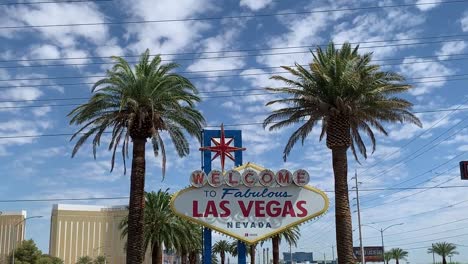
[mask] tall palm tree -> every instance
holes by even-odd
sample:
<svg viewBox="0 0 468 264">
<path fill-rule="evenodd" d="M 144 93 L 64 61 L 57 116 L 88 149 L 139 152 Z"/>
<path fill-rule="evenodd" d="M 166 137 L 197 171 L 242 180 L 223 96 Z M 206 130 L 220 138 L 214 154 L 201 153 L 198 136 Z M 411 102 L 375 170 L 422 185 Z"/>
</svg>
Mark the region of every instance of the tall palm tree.
<svg viewBox="0 0 468 264">
<path fill-rule="evenodd" d="M 442 258 L 442 262 L 443 264 L 447 264 L 446 257 L 453 255 L 459 254 L 456 250 L 456 245 L 452 243 L 443 242 L 439 242 L 432 245 L 432 247 L 428 249 L 428 253 L 433 254 L 431 253 L 435 253 L 441 256 Z"/>
<path fill-rule="evenodd" d="M 184 225 L 178 217 L 174 214 L 170 208 L 171 195 L 166 191 L 159 190 L 158 192 L 146 192 L 145 209 L 144 236 L 143 243 L 145 251 L 147 250 L 151 250 L 152 264 L 162 264 L 163 245 L 169 249 L 180 248 L 182 243 L 187 240 L 188 235 L 185 231 Z M 122 238 L 128 235 L 128 218 L 124 218 L 120 226 L 122 233 Z"/>
<path fill-rule="evenodd" d="M 390 252 L 385 252 L 384 255 L 384 260 L 386 264 L 390 264 L 389 263 L 393 258 L 392 253 Z"/>
<path fill-rule="evenodd" d="M 126 170 L 125 160 L 128 156 L 128 151 L 131 139 L 133 144 L 132 165 L 130 181 L 130 199 L 129 204 L 127 264 L 141 264 L 144 257 L 143 233 L 144 217 L 145 147 L 147 139 L 151 139 L 155 156 L 162 156 L 162 175 L 165 175 L 166 156 L 164 143 L 161 134 L 166 131 L 172 140 L 179 156 L 186 156 L 189 152 L 189 144 L 185 132 L 200 139 L 200 131 L 204 123 L 204 119 L 200 112 L 195 109 L 195 103 L 200 101 L 197 90 L 189 80 L 175 73 L 170 72 L 179 66 L 173 63 L 162 64 L 160 55 L 150 59 L 149 50 L 145 51 L 141 56 L 138 64 L 132 69 L 128 62 L 120 57 L 112 57 L 116 62 L 112 69 L 107 71 L 107 77 L 96 82 L 92 90 L 93 94 L 87 103 L 77 107 L 68 114 L 71 118 L 70 124 L 82 126 L 71 138 L 79 137 L 71 155 L 74 156 L 86 140 L 93 135 L 93 153 L 96 158 L 96 149 L 100 145 L 101 137 L 106 131 L 111 130 L 111 141 L 108 148 L 112 152 L 111 165 L 112 172 L 117 149 L 121 144 L 121 149 L 125 174 Z"/>
<path fill-rule="evenodd" d="M 221 259 L 221 264 L 225 264 L 225 257 L 227 252 L 228 254 L 232 252 L 232 244 L 225 240 L 219 240 L 214 244 L 212 249 L 214 254 L 219 254 Z"/>
<path fill-rule="evenodd" d="M 372 54 L 368 53 L 363 55 L 358 53 L 358 47 L 353 49 L 349 43 L 344 44 L 341 49 L 336 49 L 332 42 L 324 51 L 319 47 L 313 56 L 313 60 L 307 68 L 296 63 L 294 67 L 282 67 L 293 76 L 292 80 L 282 76 L 273 76 L 272 79 L 278 80 L 284 83 L 289 87 L 271 88 L 266 89 L 282 95 L 282 99 L 270 101 L 267 106 L 278 104 L 281 108 L 271 113 L 264 121 L 264 128 L 270 125 L 269 130 L 279 129 L 292 125 L 301 124 L 299 128 L 291 135 L 283 151 L 283 159 L 286 160 L 293 147 L 299 140 L 304 143 L 314 126 L 321 125 L 320 141 L 326 134 L 326 145 L 331 150 L 335 184 L 335 213 L 337 249 L 339 263 L 353 263 L 353 246 L 351 216 L 349 206 L 347 174 L 348 165 L 347 160 L 347 149 L 351 148 L 353 155 L 357 159 L 356 148 L 366 159 L 367 150 L 360 132 L 365 132 L 369 138 L 374 152 L 376 143 L 373 129 L 387 135 L 386 131 L 382 124 L 396 122 L 409 122 L 421 126 L 421 121 L 410 112 L 412 103 L 395 96 L 408 90 L 412 87 L 404 83 L 404 77 L 394 72 L 382 71 L 378 65 L 371 64 Z"/>
<path fill-rule="evenodd" d="M 392 258 L 396 260 L 396 264 L 399 264 L 399 260 L 404 260 L 408 256 L 408 252 L 402 249 L 398 248 L 394 248 L 389 251 L 392 257 Z"/>
<path fill-rule="evenodd" d="M 288 244 L 293 245 L 296 247 L 298 241 L 300 237 L 300 232 L 299 227 L 295 226 L 295 227 L 290 228 L 279 234 L 272 237 L 272 248 L 273 260 L 273 264 L 278 264 L 279 262 L 279 247 L 282 240 L 285 240 Z"/>
</svg>

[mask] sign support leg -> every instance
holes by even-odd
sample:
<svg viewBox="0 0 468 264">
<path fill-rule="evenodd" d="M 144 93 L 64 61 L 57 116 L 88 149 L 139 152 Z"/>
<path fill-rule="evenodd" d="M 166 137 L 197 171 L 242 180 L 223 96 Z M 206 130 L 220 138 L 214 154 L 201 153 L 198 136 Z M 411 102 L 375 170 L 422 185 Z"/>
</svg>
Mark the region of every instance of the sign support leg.
<svg viewBox="0 0 468 264">
<path fill-rule="evenodd" d="M 203 264 L 211 264 L 212 246 L 212 230 L 208 228 L 203 228 Z"/>
<path fill-rule="evenodd" d="M 244 243 L 240 241 L 237 242 L 238 254 L 238 264 L 246 264 L 246 247 L 245 243 Z M 253 264 L 252 262 L 251 264 Z"/>
</svg>

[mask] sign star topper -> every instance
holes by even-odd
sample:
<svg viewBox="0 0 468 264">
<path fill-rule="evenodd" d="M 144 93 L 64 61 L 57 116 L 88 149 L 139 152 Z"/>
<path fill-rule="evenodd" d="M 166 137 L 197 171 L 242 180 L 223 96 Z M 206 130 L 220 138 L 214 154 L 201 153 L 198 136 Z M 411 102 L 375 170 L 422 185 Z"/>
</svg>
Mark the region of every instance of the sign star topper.
<svg viewBox="0 0 468 264">
<path fill-rule="evenodd" d="M 230 145 L 234 139 L 230 138 L 226 143 L 226 136 L 225 138 L 224 127 L 222 123 L 221 125 L 221 129 L 220 134 L 221 132 L 219 143 L 215 138 L 211 138 L 211 140 L 214 144 L 216 146 L 205 146 L 200 148 L 199 150 L 202 151 L 209 151 L 217 153 L 213 156 L 212 161 L 218 157 L 220 157 L 222 171 L 224 171 L 225 160 L 226 158 L 227 157 L 233 161 L 235 161 L 235 159 L 231 152 L 239 151 L 243 151 L 247 149 L 246 148 L 242 148 L 231 146 Z"/>
</svg>

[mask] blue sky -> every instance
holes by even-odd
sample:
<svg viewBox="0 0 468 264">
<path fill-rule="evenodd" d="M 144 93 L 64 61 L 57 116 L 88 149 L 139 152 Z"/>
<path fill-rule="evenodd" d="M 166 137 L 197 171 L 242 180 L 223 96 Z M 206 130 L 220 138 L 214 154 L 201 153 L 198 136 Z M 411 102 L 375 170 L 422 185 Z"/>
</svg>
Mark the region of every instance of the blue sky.
<svg viewBox="0 0 468 264">
<path fill-rule="evenodd" d="M 199 105 L 211 126 L 262 122 L 271 109 L 264 104 L 276 96 L 255 89 L 283 85 L 268 79 L 272 72 L 282 72 L 277 66 L 309 63 L 312 57 L 307 48 L 331 41 L 361 43 L 362 52 L 374 52 L 374 59 L 386 68 L 403 74 L 415 88 L 404 97 L 415 103 L 414 111 L 463 108 L 467 99 L 465 70 L 467 66 L 468 2 L 426 5 L 431 0 L 351 0 L 317 1 L 251 0 L 231 1 L 197 0 L 123 1 L 116 0 L 107 2 L 18 5 L 0 5 L 0 127 L 0 137 L 72 133 L 76 128 L 68 126 L 67 113 L 84 99 L 56 100 L 67 98 L 87 98 L 90 94 L 90 86 L 110 65 L 108 59 L 98 58 L 113 55 L 135 56 L 149 48 L 152 54 L 162 53 L 165 60 L 178 62 L 181 66 L 179 70 L 192 80 L 205 98 Z M 114 172 L 110 174 L 110 153 L 102 146 L 95 161 L 88 144 L 73 160 L 70 154 L 73 144 L 69 142 L 69 136 L 0 138 L 1 173 L 0 200 L 17 199 L 37 199 L 128 196 L 129 175 L 124 175 L 120 159 Z M 379 135 L 377 151 L 360 165 L 350 160 L 350 176 L 357 169 L 363 189 L 397 187 L 428 187 L 438 185 L 464 185 L 459 179 L 458 162 L 468 158 L 468 141 L 466 111 L 418 113 L 424 124 L 423 130 L 411 125 L 386 125 L 391 134 L 387 137 Z M 362 192 L 362 223 L 373 223 L 378 228 L 400 223 L 405 224 L 386 231 L 386 248 L 397 247 L 408 249 L 410 263 L 428 263 L 432 258 L 425 250 L 432 242 L 446 241 L 468 246 L 466 223 L 468 200 L 465 188 Z M 232 126 L 228 129 L 242 129 L 246 151 L 243 158 L 272 169 L 287 168 L 292 169 L 305 168 L 311 173 L 311 184 L 325 190 L 332 190 L 333 184 L 330 153 L 323 142 L 318 141 L 318 130 L 314 130 L 303 146 L 297 145 L 286 164 L 282 160 L 282 149 L 293 128 L 270 132 L 255 124 Z M 190 157 L 179 159 L 170 147 L 167 177 L 162 181 L 159 161 L 148 150 L 147 191 L 168 188 L 174 191 L 187 185 L 189 173 L 199 167 L 200 156 L 194 139 Z M 336 12 L 318 12 L 296 15 L 233 19 L 65 27 L 1 28 L 7 26 L 22 26 L 197 18 L 339 9 L 380 5 L 415 4 L 424 5 Z M 331 259 L 334 242 L 333 208 L 324 217 L 303 225 L 298 250 L 312 250 Z M 1 202 L 0 211 L 28 210 L 28 215 L 45 215 L 43 219 L 30 221 L 26 237 L 35 239 L 43 251 L 48 251 L 49 223 L 52 202 Z M 364 245 L 380 245 L 379 233 L 371 228 L 363 227 Z M 468 261 L 468 247 L 460 247 L 455 260 Z M 91 202 L 104 205 L 123 204 L 125 200 Z M 45 66 L 45 64 L 75 64 L 63 66 Z M 353 227 L 357 222 L 353 212 Z M 238 90 L 233 92 L 215 91 Z"/>
</svg>

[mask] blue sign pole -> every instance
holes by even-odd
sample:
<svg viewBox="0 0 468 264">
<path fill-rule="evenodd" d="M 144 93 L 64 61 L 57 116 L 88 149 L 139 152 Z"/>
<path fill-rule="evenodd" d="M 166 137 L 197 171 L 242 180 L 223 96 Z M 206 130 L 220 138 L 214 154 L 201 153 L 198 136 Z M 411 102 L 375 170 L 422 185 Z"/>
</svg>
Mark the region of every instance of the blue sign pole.
<svg viewBox="0 0 468 264">
<path fill-rule="evenodd" d="M 208 228 L 203 228 L 203 264 L 211 264 L 212 246 L 212 230 Z M 211 146 L 211 138 L 218 138 L 222 135 L 220 130 L 202 130 L 202 138 L 203 146 Z M 211 171 L 212 167 L 211 156 L 211 152 L 205 149 L 202 153 L 202 170 L 207 174 Z M 234 146 L 241 148 L 242 146 L 242 138 L 240 130 L 225 130 L 225 137 L 234 139 Z M 238 264 L 246 264 L 246 248 L 245 244 L 238 240 Z M 237 151 L 234 153 L 235 161 L 235 166 L 239 166 L 242 165 L 242 151 Z"/>
</svg>

